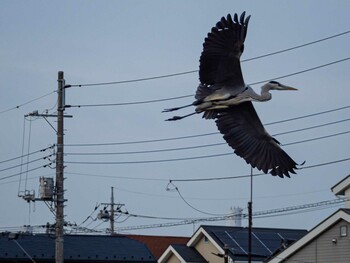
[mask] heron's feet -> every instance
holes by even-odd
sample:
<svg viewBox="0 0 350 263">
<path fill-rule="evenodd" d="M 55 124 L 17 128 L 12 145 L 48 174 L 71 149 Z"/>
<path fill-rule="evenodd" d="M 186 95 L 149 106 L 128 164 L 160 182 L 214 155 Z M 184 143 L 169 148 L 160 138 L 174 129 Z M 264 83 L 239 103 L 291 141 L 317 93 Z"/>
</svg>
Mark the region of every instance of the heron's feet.
<svg viewBox="0 0 350 263">
<path fill-rule="evenodd" d="M 162 112 L 170 112 L 175 111 L 180 109 L 180 107 L 177 107 L 173 108 L 168 108 L 163 110 Z"/>
<path fill-rule="evenodd" d="M 174 121 L 179 120 L 183 118 L 183 116 L 174 116 L 174 117 L 164 120 L 167 121 Z"/>
</svg>

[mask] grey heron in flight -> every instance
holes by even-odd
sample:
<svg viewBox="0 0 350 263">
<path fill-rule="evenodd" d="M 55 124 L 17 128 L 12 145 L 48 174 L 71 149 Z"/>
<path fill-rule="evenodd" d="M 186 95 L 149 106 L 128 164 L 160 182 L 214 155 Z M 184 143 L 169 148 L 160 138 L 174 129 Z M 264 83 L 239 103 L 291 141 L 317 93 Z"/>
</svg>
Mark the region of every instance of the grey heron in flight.
<svg viewBox="0 0 350 263">
<path fill-rule="evenodd" d="M 244 11 L 239 18 L 236 13 L 232 19 L 230 14 L 220 20 L 211 30 L 205 39 L 202 52 L 200 57 L 199 76 L 200 83 L 195 94 L 195 100 L 192 104 L 180 107 L 166 109 L 162 112 L 170 112 L 190 106 L 195 106 L 195 112 L 182 116 L 175 116 L 167 121 L 175 121 L 197 113 L 203 113 L 203 119 L 214 119 L 219 130 L 228 144 L 233 148 L 235 153 L 253 167 L 279 177 L 290 177 L 289 173 L 294 173 L 297 168 L 297 163 L 284 151 L 279 147 L 280 143 L 265 130 L 253 106 L 252 101 L 267 101 L 271 99 L 270 90 L 298 90 L 275 81 L 271 81 L 262 86 L 260 94 L 256 93 L 250 86 L 245 84 L 242 74 L 240 60 L 243 50 L 250 16 L 246 17 Z"/>
</svg>

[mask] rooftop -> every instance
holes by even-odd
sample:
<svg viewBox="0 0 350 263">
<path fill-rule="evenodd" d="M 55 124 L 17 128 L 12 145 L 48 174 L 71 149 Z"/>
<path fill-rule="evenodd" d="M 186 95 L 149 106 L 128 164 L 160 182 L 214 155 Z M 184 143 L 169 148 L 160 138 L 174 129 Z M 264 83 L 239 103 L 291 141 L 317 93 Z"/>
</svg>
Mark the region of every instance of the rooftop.
<svg viewBox="0 0 350 263">
<path fill-rule="evenodd" d="M 104 262 L 125 262 L 129 261 L 134 263 L 137 262 L 156 262 L 156 260 L 145 244 L 136 240 L 123 236 L 107 236 L 85 235 L 64 235 L 64 260 L 69 261 L 86 260 Z M 29 234 L 23 234 L 9 235 L 9 233 L 0 233 L 0 261 L 12 259 L 20 260 L 29 259 L 19 245 L 34 259 L 47 260 L 54 260 L 55 256 L 55 237 L 45 234 L 39 234 L 35 235 Z"/>
</svg>

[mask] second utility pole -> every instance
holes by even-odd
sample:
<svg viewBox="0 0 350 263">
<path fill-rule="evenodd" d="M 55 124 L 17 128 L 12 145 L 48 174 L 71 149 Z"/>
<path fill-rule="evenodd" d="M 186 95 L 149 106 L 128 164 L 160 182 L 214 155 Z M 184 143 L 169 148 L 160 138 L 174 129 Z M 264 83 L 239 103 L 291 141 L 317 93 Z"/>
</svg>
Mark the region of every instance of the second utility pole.
<svg viewBox="0 0 350 263">
<path fill-rule="evenodd" d="M 65 85 L 64 76 L 64 72 L 60 71 L 58 73 L 58 92 L 57 115 L 57 142 L 56 165 L 56 230 L 55 253 L 55 263 L 64 263 L 64 233 L 63 229 L 64 225 L 64 173 L 64 128 L 63 122 L 64 116 L 64 91 Z"/>
</svg>

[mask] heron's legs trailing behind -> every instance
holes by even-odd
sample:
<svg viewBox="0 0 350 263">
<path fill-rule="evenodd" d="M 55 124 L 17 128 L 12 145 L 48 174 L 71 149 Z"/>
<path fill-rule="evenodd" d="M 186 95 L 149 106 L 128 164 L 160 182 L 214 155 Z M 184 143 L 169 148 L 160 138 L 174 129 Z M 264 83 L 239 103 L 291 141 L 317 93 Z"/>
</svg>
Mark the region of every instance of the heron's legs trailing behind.
<svg viewBox="0 0 350 263">
<path fill-rule="evenodd" d="M 195 105 L 192 103 L 190 104 L 178 107 L 164 109 L 162 112 L 170 112 L 174 111 L 188 107 Z"/>
<path fill-rule="evenodd" d="M 171 118 L 164 120 L 167 121 L 174 121 L 179 120 L 185 118 L 189 116 L 191 116 L 200 112 L 192 112 L 192 113 L 182 116 L 174 116 Z"/>
</svg>

